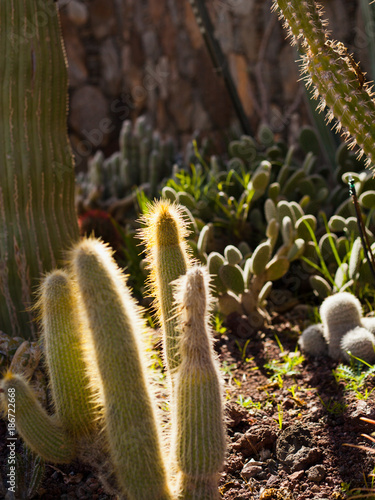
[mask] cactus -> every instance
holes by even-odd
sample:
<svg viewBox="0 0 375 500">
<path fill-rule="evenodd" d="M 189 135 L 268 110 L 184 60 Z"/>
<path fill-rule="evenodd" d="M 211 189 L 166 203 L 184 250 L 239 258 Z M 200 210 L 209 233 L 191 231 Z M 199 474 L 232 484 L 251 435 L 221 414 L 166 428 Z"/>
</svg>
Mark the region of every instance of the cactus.
<svg viewBox="0 0 375 500">
<path fill-rule="evenodd" d="M 146 383 L 147 378 L 138 338 L 145 328 L 141 321 L 136 305 L 124 283 L 124 278 L 112 259 L 110 250 L 95 240 L 86 240 L 74 249 L 71 256 L 73 273 L 76 277 L 83 304 L 89 323 L 97 366 L 100 376 L 101 388 L 99 397 L 102 401 L 105 430 L 113 463 L 120 487 L 131 498 L 155 498 L 166 499 L 171 498 L 168 489 L 166 475 L 162 457 L 152 402 Z M 147 443 L 147 452 L 140 454 L 138 446 L 141 441 Z M 122 361 L 114 364 L 115 358 Z"/>
<path fill-rule="evenodd" d="M 208 327 L 210 302 L 207 273 L 201 268 L 194 267 L 183 276 L 191 264 L 184 240 L 186 229 L 178 207 L 162 201 L 150 209 L 143 236 L 149 239 L 148 257 L 156 268 L 154 286 L 162 288 L 163 294 L 157 292 L 164 329 L 173 335 L 172 341 L 166 336 L 166 365 L 173 383 L 172 402 L 172 422 L 173 444 L 169 463 L 164 453 L 164 439 L 147 371 L 143 340 L 146 331 L 141 311 L 130 294 L 123 275 L 115 263 L 108 247 L 92 238 L 81 241 L 69 253 L 69 271 L 57 270 L 47 275 L 42 284 L 39 301 L 48 369 L 55 412 L 51 417 L 38 401 L 24 376 L 9 372 L 0 382 L 0 393 L 6 393 L 14 388 L 17 396 L 16 428 L 29 447 L 45 459 L 55 463 L 67 463 L 76 458 L 90 465 L 101 474 L 108 492 L 136 500 L 159 500 L 218 498 L 218 475 L 223 463 L 225 452 L 225 433 L 223 419 L 221 379 L 214 355 Z M 164 275 L 169 266 L 173 272 L 168 276 Z M 5 408 L 7 398 L 1 397 L 1 403 Z M 172 323 L 176 331 L 168 329 Z M 171 283 L 178 277 L 177 285 Z"/>
<path fill-rule="evenodd" d="M 88 164 L 88 171 L 86 175 L 81 173 L 77 178 L 77 197 L 76 202 L 79 213 L 95 208 L 105 209 L 121 218 L 121 210 L 131 208 L 134 204 L 133 188 L 140 185 L 150 197 L 156 196 L 159 184 L 164 177 L 171 174 L 175 156 L 174 145 L 171 139 L 161 141 L 158 132 L 151 129 L 144 116 L 139 116 L 134 125 L 129 121 L 125 121 L 122 126 L 119 139 L 120 150 L 105 158 L 101 151 L 97 151 Z"/>
<path fill-rule="evenodd" d="M 342 356 L 346 361 L 350 362 L 352 355 L 371 364 L 375 364 L 375 335 L 362 326 L 357 326 L 357 327 L 349 331 L 342 337 L 340 345 Z"/>
<path fill-rule="evenodd" d="M 321 356 L 328 355 L 328 345 L 324 337 L 322 324 L 318 324 L 314 325 L 311 325 L 303 331 L 298 343 L 301 349 L 306 352 L 313 356 Z"/>
<path fill-rule="evenodd" d="M 281 248 L 272 256 L 273 247 L 269 238 L 266 242 L 260 243 L 250 255 L 246 252 L 246 258 L 239 250 L 235 252 L 232 245 L 228 245 L 224 250 L 225 258 L 217 252 L 213 252 L 208 256 L 207 263 L 208 270 L 212 276 L 212 284 L 219 299 L 219 308 L 223 314 L 227 315 L 233 312 L 247 315 L 251 324 L 255 327 L 260 327 L 266 317 L 265 302 L 272 288 L 272 282 L 282 277 L 288 270 L 290 262 L 287 256 L 282 255 Z M 290 241 L 290 248 L 296 242 Z M 304 250 L 302 246 L 300 253 Z M 240 255 L 241 260 L 237 260 Z M 274 218 L 271 222 L 272 226 Z"/>
<path fill-rule="evenodd" d="M 39 308 L 42 320 L 42 327 L 45 352 L 51 388 L 54 398 L 56 416 L 72 435 L 76 437 L 89 435 L 93 428 L 96 412 L 92 394 L 88 387 L 88 381 L 85 364 L 82 355 L 87 329 L 79 312 L 79 304 L 77 298 L 77 293 L 65 270 L 56 270 L 45 277 L 40 290 Z"/>
<path fill-rule="evenodd" d="M 206 499 L 218 499 L 217 474 L 223 466 L 226 446 L 226 440 L 223 427 L 222 390 L 220 383 L 219 369 L 210 337 L 208 322 L 208 311 L 211 304 L 207 271 L 199 267 L 192 267 L 185 275 L 180 277 L 174 284 L 176 288 L 175 297 L 178 309 L 178 321 L 180 332 L 180 342 L 181 362 L 176 374 L 176 398 L 172 423 L 172 451 L 179 468 L 178 498 L 195 500 Z"/>
<path fill-rule="evenodd" d="M 149 263 L 150 275 L 149 284 L 152 294 L 155 298 L 155 308 L 163 328 L 164 342 L 164 353 L 166 365 L 171 373 L 179 366 L 178 341 L 178 331 L 175 318 L 173 292 L 171 283 L 186 272 L 191 263 L 185 239 L 188 234 L 184 221 L 183 212 L 179 206 L 163 200 L 153 205 L 145 216 L 143 221 L 146 225 L 140 235 L 146 247 L 147 256 Z"/>
<path fill-rule="evenodd" d="M 293 43 L 301 39 L 306 53 L 302 57 L 302 72 L 306 77 L 308 85 L 315 85 L 314 98 L 322 97 L 318 108 L 322 110 L 327 106 L 331 109 L 326 118 L 330 121 L 335 117 L 338 121 L 336 126 L 338 130 L 343 129 L 345 138 L 352 136 L 351 148 L 356 144 L 360 147 L 359 155 L 367 154 L 366 166 L 369 166 L 375 162 L 375 150 L 374 146 L 375 132 L 373 126 L 373 117 L 375 113 L 375 105 L 369 85 L 364 81 L 364 77 L 358 65 L 342 43 L 329 39 L 325 21 L 322 18 L 322 8 L 313 0 L 307 0 L 303 2 L 296 0 L 274 0 L 273 9 L 278 10 L 280 17 L 284 19 Z"/>
<path fill-rule="evenodd" d="M 67 136 L 66 117 L 67 93 L 67 77 L 66 62 L 60 32 L 57 4 L 50 0 L 44 2 L 12 0 L 0 4 L 1 25 L 0 36 L 0 45 L 5 56 L 1 58 L 0 71 L 3 76 L 1 85 L 0 182 L 0 327 L 13 336 L 33 337 L 37 333 L 30 308 L 33 301 L 33 289 L 40 274 L 61 264 L 62 252 L 78 239 L 78 227 L 74 204 L 74 182 L 73 159 Z M 39 22 L 41 15 L 45 22 Z"/>
<path fill-rule="evenodd" d="M 375 322 L 374 318 L 363 318 L 361 305 L 358 299 L 348 292 L 340 292 L 328 297 L 323 302 L 320 308 L 320 315 L 322 320 L 322 324 L 313 325 L 304 330 L 299 341 L 300 347 L 308 353 L 314 356 L 323 355 L 328 355 L 335 360 L 341 360 L 350 361 L 352 355 L 368 363 L 375 363 L 375 341 L 374 328 Z"/>
<path fill-rule="evenodd" d="M 168 359 L 168 370 L 172 364 L 174 387 L 172 405 L 173 455 L 178 468 L 168 475 L 161 430 L 148 378 L 142 338 L 146 331 L 139 309 L 126 286 L 124 277 L 116 265 L 107 246 L 95 239 L 87 239 L 76 245 L 69 254 L 70 273 L 60 270 L 50 273 L 43 282 L 39 304 L 41 312 L 55 414 L 51 416 L 40 405 L 24 377 L 10 372 L 1 381 L 1 393 L 15 389 L 17 400 L 16 428 L 29 447 L 45 459 L 55 463 L 67 463 L 76 457 L 107 476 L 107 490 L 133 500 L 182 498 L 201 499 L 218 499 L 218 474 L 223 464 L 226 444 L 223 417 L 221 380 L 208 329 L 210 299 L 207 274 L 201 267 L 193 268 L 175 284 L 171 284 L 174 322 L 178 334 L 172 347 L 178 362 Z M 172 250 L 177 232 L 181 239 L 184 227 L 176 206 L 158 204 L 151 222 L 159 240 Z M 168 323 L 172 310 L 163 314 L 163 320 Z M 180 247 L 175 256 L 178 262 L 183 244 L 178 240 Z M 6 398 L 2 398 L 2 405 L 6 406 Z"/>
</svg>

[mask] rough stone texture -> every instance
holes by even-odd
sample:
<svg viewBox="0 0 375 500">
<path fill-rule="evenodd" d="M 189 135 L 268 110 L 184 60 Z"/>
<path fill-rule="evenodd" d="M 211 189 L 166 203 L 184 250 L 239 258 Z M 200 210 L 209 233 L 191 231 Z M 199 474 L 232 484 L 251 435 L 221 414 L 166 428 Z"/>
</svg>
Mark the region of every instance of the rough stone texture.
<svg viewBox="0 0 375 500">
<path fill-rule="evenodd" d="M 314 444 L 310 430 L 302 425 L 300 422 L 285 429 L 278 438 L 276 445 L 276 453 L 277 457 L 281 462 L 289 467 L 292 472 L 301 470 L 305 470 L 311 465 L 316 464 L 322 457 L 322 453 Z"/>
<path fill-rule="evenodd" d="M 101 145 L 93 144 L 92 149 L 103 148 L 108 155 L 118 148 L 118 135 L 122 120 L 147 112 L 153 125 L 163 133 L 178 137 L 180 148 L 196 129 L 211 135 L 218 145 L 223 144 L 223 131 L 237 122 L 225 85 L 219 74 L 214 70 L 188 0 L 141 0 L 59 0 L 63 33 L 70 67 L 71 115 L 70 124 L 75 135 L 73 147 L 85 138 L 76 121 L 81 121 L 86 126 L 92 115 L 92 108 L 98 108 L 97 95 L 92 90 L 93 86 L 101 93 L 100 106 L 104 118 L 109 117 L 113 126 L 111 132 L 104 135 Z M 231 72 L 253 131 L 262 123 L 268 123 L 274 130 L 292 142 L 302 122 L 308 122 L 308 114 L 304 102 L 304 95 L 297 65 L 298 54 L 285 38 L 285 33 L 275 14 L 270 12 L 271 0 L 206 0 L 217 35 L 226 56 Z M 360 61 L 364 70 L 369 67 L 365 25 L 361 17 L 359 3 L 346 0 L 324 0 L 324 4 L 334 37 L 344 42 Z M 83 167 L 87 158 L 83 156 L 78 163 Z M 96 110 L 96 123 L 101 119 Z"/>
</svg>

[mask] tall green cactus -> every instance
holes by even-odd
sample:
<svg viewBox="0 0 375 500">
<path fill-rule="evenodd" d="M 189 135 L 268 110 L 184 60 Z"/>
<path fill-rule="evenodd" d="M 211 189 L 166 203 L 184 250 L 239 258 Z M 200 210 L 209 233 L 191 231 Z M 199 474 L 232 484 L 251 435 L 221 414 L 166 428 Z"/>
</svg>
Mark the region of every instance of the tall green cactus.
<svg viewBox="0 0 375 500">
<path fill-rule="evenodd" d="M 167 200 L 163 200 L 153 205 L 144 219 L 146 225 L 140 234 L 146 247 L 150 270 L 150 285 L 151 291 L 156 300 L 156 309 L 163 327 L 166 365 L 172 373 L 180 364 L 178 348 L 178 331 L 176 327 L 176 321 L 172 286 L 171 283 L 186 272 L 191 263 L 185 238 L 188 234 L 182 210 L 177 204 L 171 203 Z"/>
<path fill-rule="evenodd" d="M 57 5 L 53 0 L 9 0 L 0 2 L 0 75 L 0 106 L 1 110 L 0 123 L 0 328 L 14 336 L 32 337 L 35 333 L 32 313 L 29 309 L 33 299 L 33 292 L 41 273 L 51 269 L 60 263 L 62 250 L 78 239 L 78 228 L 74 206 L 74 182 L 73 159 L 68 141 L 66 121 L 67 103 L 67 76 L 66 61 L 61 39 Z"/>
<path fill-rule="evenodd" d="M 167 500 L 171 498 L 167 481 L 151 397 L 149 392 L 145 367 L 142 361 L 140 338 L 145 329 L 134 301 L 125 285 L 123 276 L 113 260 L 110 250 L 97 240 L 92 239 L 85 241 L 75 248 L 72 254 L 72 264 L 92 334 L 96 361 L 102 384 L 103 414 L 106 433 L 111 455 L 121 488 L 130 499 L 150 499 Z M 146 444 L 140 453 L 140 443 Z"/>
<path fill-rule="evenodd" d="M 193 268 L 180 282 L 179 291 L 173 295 L 173 284 L 159 283 L 154 284 L 171 292 L 171 307 L 162 318 L 176 329 L 168 356 L 174 355 L 178 362 L 170 357 L 166 369 L 173 370 L 174 390 L 171 415 L 174 436 L 171 457 L 168 463 L 164 453 L 163 425 L 159 425 L 150 381 L 148 377 L 142 339 L 145 329 L 140 313 L 108 248 L 96 239 L 87 239 L 77 244 L 69 254 L 70 273 L 58 269 L 47 276 L 42 286 L 40 302 L 47 361 L 56 415 L 50 416 L 39 404 L 27 382 L 22 376 L 8 373 L 0 384 L 0 393 L 16 390 L 17 405 L 16 428 L 31 449 L 49 461 L 63 464 L 77 457 L 105 474 L 115 493 L 129 500 L 216 499 L 218 495 L 218 476 L 225 456 L 225 442 L 220 375 L 213 353 L 208 327 L 209 294 L 206 273 L 199 268 Z M 178 213 L 178 207 L 164 204 L 161 226 L 152 224 L 152 228 L 169 248 L 169 265 L 176 271 L 187 265 L 183 238 L 185 223 L 170 216 Z M 101 446 L 103 457 L 97 455 Z M 7 397 L 0 400 L 6 406 Z"/>
<path fill-rule="evenodd" d="M 342 129 L 346 138 L 352 137 L 351 147 L 358 145 L 360 149 L 360 155 L 365 153 L 367 157 L 367 166 L 373 165 L 375 161 L 375 130 L 373 126 L 373 121 L 375 114 L 375 102 L 369 85 L 364 81 L 364 77 L 358 65 L 342 43 L 329 39 L 327 31 L 325 27 L 326 23 L 322 18 L 322 8 L 313 0 L 274 0 L 273 7 L 285 21 L 285 26 L 289 28 L 289 33 L 294 43 L 301 39 L 305 53 L 302 57 L 302 72 L 306 77 L 307 83 L 315 87 L 314 97 L 322 96 L 319 107 L 322 111 L 327 105 L 331 109 L 326 118 L 330 122 L 334 117 L 338 120 L 337 127 L 338 131 Z"/>
</svg>

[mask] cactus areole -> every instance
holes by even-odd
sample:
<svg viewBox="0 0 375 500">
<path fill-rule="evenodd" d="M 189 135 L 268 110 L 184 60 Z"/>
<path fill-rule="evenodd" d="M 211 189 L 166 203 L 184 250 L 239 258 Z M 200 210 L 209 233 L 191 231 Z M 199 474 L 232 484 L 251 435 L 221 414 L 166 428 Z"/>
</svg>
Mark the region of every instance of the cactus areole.
<svg viewBox="0 0 375 500">
<path fill-rule="evenodd" d="M 73 159 L 68 140 L 66 123 L 67 105 L 67 73 L 66 60 L 61 38 L 57 6 L 52 0 L 5 0 L 0 2 L 0 106 L 1 110 L 0 119 L 0 329 L 13 336 L 34 337 L 36 329 L 30 307 L 34 299 L 33 292 L 39 281 L 41 274 L 57 266 L 63 256 L 62 251 L 78 238 L 78 228 L 74 205 L 74 172 Z"/>
</svg>

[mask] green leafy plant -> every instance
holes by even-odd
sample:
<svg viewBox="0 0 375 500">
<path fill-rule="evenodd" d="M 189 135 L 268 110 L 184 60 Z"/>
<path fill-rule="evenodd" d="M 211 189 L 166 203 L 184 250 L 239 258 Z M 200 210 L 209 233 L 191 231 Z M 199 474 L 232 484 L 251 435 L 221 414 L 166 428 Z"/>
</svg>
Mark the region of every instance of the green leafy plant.
<svg viewBox="0 0 375 500">
<path fill-rule="evenodd" d="M 358 399 L 368 399 L 374 389 L 369 391 L 365 384 L 367 380 L 375 375 L 375 366 L 368 363 L 352 356 L 350 366 L 341 364 L 335 369 L 332 372 L 337 383 L 344 382 L 344 391 L 351 391 L 355 393 Z"/>
<path fill-rule="evenodd" d="M 332 398 L 329 399 L 328 402 L 324 401 L 319 394 L 317 396 L 328 413 L 335 415 L 339 415 L 343 414 L 345 410 L 348 405 L 342 401 L 338 401 Z"/>
<path fill-rule="evenodd" d="M 236 401 L 236 403 L 240 405 L 241 407 L 252 410 L 261 410 L 262 408 L 262 403 L 260 402 L 254 402 L 250 397 L 244 398 L 244 396 L 240 395 Z"/>
</svg>

